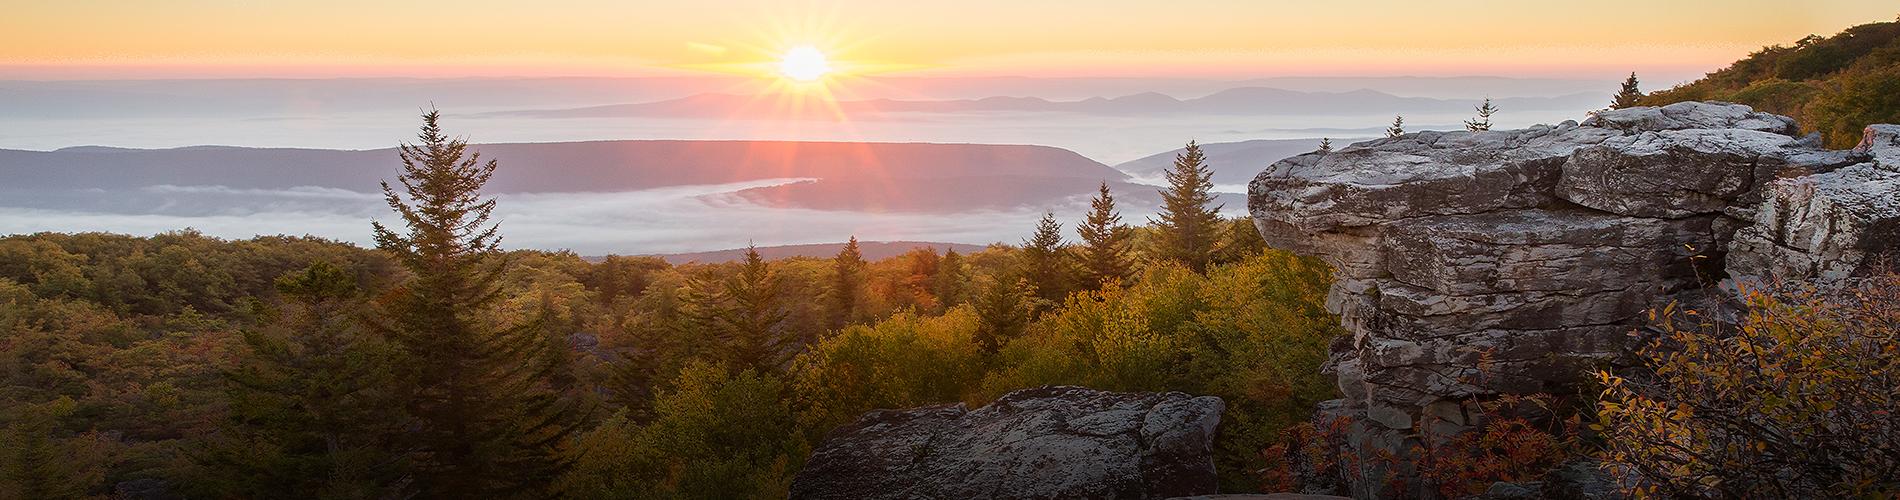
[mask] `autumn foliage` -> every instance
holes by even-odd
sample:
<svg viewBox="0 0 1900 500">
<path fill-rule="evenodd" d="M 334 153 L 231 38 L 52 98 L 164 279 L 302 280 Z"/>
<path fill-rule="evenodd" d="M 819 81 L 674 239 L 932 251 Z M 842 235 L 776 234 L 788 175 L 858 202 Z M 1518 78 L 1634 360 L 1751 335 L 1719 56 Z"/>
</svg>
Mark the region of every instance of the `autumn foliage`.
<svg viewBox="0 0 1900 500">
<path fill-rule="evenodd" d="M 1737 326 L 1725 325 L 1706 312 L 1672 306 L 1656 311 L 1652 319 L 1662 333 L 1641 350 L 1638 370 L 1597 373 L 1604 387 L 1598 410 L 1607 444 L 1605 457 L 1615 470 L 1640 482 L 1638 493 L 1648 496 L 1713 496 L 1737 498 L 1849 497 L 1890 498 L 1900 491 L 1900 363 L 1900 278 L 1888 276 L 1854 289 L 1836 292 L 1745 290 L 1748 310 Z"/>
</svg>

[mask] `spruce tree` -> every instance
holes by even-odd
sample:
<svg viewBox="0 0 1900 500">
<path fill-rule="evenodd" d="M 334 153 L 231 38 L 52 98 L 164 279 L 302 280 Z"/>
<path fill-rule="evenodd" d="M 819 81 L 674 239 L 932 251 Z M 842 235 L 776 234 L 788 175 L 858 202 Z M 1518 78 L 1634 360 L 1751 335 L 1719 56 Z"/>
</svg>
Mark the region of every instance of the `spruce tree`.
<svg viewBox="0 0 1900 500">
<path fill-rule="evenodd" d="M 1122 222 L 1113 197 L 1107 185 L 1103 182 L 1096 197 L 1091 200 L 1091 210 L 1083 222 L 1077 226 L 1077 231 L 1083 243 L 1081 256 L 1095 286 L 1114 280 L 1126 279 L 1132 271 L 1127 249 L 1132 235 L 1132 229 Z"/>
<path fill-rule="evenodd" d="M 1010 340 L 1020 336 L 1031 322 L 1035 306 L 1034 287 L 1025 279 L 1002 276 L 992 276 L 980 280 L 981 291 L 972 301 L 978 320 L 976 339 L 984 352 L 994 354 Z"/>
<path fill-rule="evenodd" d="M 1614 100 L 1610 107 L 1612 109 L 1619 109 L 1637 106 L 1640 100 L 1644 95 L 1639 88 L 1639 83 L 1636 75 L 1633 71 L 1628 78 L 1622 83 L 1619 92 L 1614 96 Z"/>
<path fill-rule="evenodd" d="M 833 282 L 827 296 L 827 318 L 831 328 L 840 329 L 858 319 L 858 305 L 867 264 L 864 260 L 857 240 L 853 235 L 847 244 L 833 259 Z"/>
<path fill-rule="evenodd" d="M 1250 217 L 1237 217 L 1223 221 L 1225 226 L 1222 236 L 1220 247 L 1215 260 L 1220 264 L 1239 262 L 1261 254 L 1268 248 Z"/>
<path fill-rule="evenodd" d="M 407 229 L 402 233 L 373 222 L 376 244 L 407 270 L 411 278 L 386 299 L 386 318 L 372 323 L 400 348 L 397 379 L 404 382 L 405 409 L 410 418 L 403 435 L 415 466 L 413 484 L 424 498 L 486 498 L 530 494 L 560 470 L 553 449 L 570 428 L 556 396 L 546 385 L 551 371 L 538 351 L 546 347 L 534 320 L 499 325 L 491 311 L 501 297 L 500 280 L 510 261 L 499 248 L 498 226 L 489 223 L 496 201 L 481 198 L 480 190 L 496 171 L 497 163 L 466 151 L 466 142 L 443 135 L 437 111 L 425 113 L 418 143 L 400 146 L 400 191 L 383 182 L 386 201 Z"/>
<path fill-rule="evenodd" d="M 967 301 L 967 283 L 968 277 L 964 267 L 963 256 L 952 248 L 947 250 L 938 265 L 937 272 L 932 281 L 932 291 L 936 296 L 942 309 L 947 310 Z"/>
<path fill-rule="evenodd" d="M 1173 165 L 1165 174 L 1170 188 L 1160 191 L 1164 202 L 1158 219 L 1151 219 L 1158 232 L 1158 253 L 1161 258 L 1177 261 L 1198 272 L 1205 271 L 1214 254 L 1221 230 L 1220 205 L 1210 206 L 1215 199 L 1212 193 L 1211 169 L 1206 165 L 1203 152 L 1195 142 L 1190 142 L 1183 153 L 1178 155 Z"/>
<path fill-rule="evenodd" d="M 62 396 L 55 400 L 39 404 L 20 404 L 7 407 L 8 421 L 0 431 L 0 499 L 30 499 L 77 500 L 102 497 L 94 496 L 93 492 L 102 486 L 106 477 L 104 447 L 109 440 L 89 434 L 60 439 L 60 419 L 71 416 L 78 404 L 69 397 Z"/>
<path fill-rule="evenodd" d="M 1024 241 L 1023 252 L 1024 275 L 1036 289 L 1036 296 L 1045 304 L 1058 304 L 1065 298 L 1069 290 L 1067 263 L 1065 256 L 1066 245 L 1062 243 L 1061 226 L 1052 212 L 1046 212 L 1043 218 L 1039 220 L 1037 228 L 1030 238 Z"/>
<path fill-rule="evenodd" d="M 1491 117 L 1498 109 L 1493 105 L 1491 99 L 1487 97 L 1481 106 L 1474 108 L 1477 114 L 1476 118 L 1464 122 L 1468 131 L 1486 131 L 1490 130 L 1492 126 Z"/>
<path fill-rule="evenodd" d="M 226 377 L 230 384 L 227 400 L 232 426 L 197 461 L 216 478 L 205 485 L 207 495 L 227 497 L 266 497 L 288 491 L 309 492 L 327 498 L 361 498 L 403 496 L 401 459 L 393 451 L 401 430 L 394 425 L 404 421 L 396 396 L 388 343 L 362 328 L 357 313 L 363 304 L 354 274 L 321 260 L 303 269 L 279 277 L 275 285 L 283 300 L 266 326 L 241 332 L 247 350 Z"/>
<path fill-rule="evenodd" d="M 1319 145 L 1318 152 L 1331 152 L 1333 148 L 1330 138 L 1323 138 Z"/>
<path fill-rule="evenodd" d="M 1390 138 L 1397 137 L 1404 135 L 1405 131 L 1403 127 L 1403 119 L 1402 115 L 1395 115 L 1395 118 L 1392 124 L 1386 131 L 1386 137 Z"/>
<path fill-rule="evenodd" d="M 778 373 L 784 368 L 800 339 L 786 324 L 787 313 L 780 303 L 780 283 L 755 248 L 748 245 L 745 262 L 738 273 L 726 279 L 721 293 L 729 305 L 717 315 L 718 333 L 723 347 L 729 354 L 727 358 L 735 370 L 752 369 L 759 373 Z"/>
</svg>

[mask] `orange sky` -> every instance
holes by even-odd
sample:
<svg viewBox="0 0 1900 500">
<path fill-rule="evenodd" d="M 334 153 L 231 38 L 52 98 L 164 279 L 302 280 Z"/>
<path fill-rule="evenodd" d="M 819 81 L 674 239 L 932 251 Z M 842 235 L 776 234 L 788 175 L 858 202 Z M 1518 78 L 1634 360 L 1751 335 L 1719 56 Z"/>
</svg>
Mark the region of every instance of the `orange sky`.
<svg viewBox="0 0 1900 500">
<path fill-rule="evenodd" d="M 1631 70 L 1699 74 L 1721 66 L 1769 43 L 1787 43 L 1807 34 L 1829 34 L 1855 24 L 1894 19 L 1900 8 L 1891 0 L 1605 0 L 1574 2 L 1369 0 L 1303 1 L 970 0 L 926 3 L 861 0 L 696 2 L 424 0 L 397 2 L 357 0 L 72 0 L 27 2 L 8 6 L 0 20 L 0 78 L 111 78 L 243 76 L 607 76 L 751 71 L 791 45 L 812 44 L 859 72 L 968 75 L 1093 76 L 1459 75 L 1594 76 Z"/>
</svg>

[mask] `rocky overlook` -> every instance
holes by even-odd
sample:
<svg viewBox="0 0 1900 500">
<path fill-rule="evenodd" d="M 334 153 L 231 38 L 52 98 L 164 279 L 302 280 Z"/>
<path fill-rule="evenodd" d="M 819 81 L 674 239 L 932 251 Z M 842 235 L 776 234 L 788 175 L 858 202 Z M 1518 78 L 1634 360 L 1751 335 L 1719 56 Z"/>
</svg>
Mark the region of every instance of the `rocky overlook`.
<svg viewBox="0 0 1900 500">
<path fill-rule="evenodd" d="M 1354 421 L 1346 443 L 1351 455 L 1406 454 L 1418 440 L 1453 435 L 1476 425 L 1474 402 L 1498 394 L 1576 395 L 1586 369 L 1616 363 L 1636 344 L 1644 310 L 1671 300 L 1713 295 L 1738 283 L 1804 281 L 1827 287 L 1890 266 L 1900 231 L 1900 127 L 1876 124 L 1853 150 L 1824 150 L 1817 135 L 1799 136 L 1793 120 L 1735 104 L 1687 102 L 1672 105 L 1605 111 L 1582 121 L 1504 131 L 1412 133 L 1289 158 L 1267 167 L 1250 184 L 1249 207 L 1256 225 L 1271 246 L 1322 257 L 1337 269 L 1328 304 L 1352 334 L 1335 342 L 1326 371 L 1335 376 L 1344 400 L 1323 404 L 1320 418 L 1348 417 Z M 1356 496 L 1367 496 L 1379 479 L 1410 476 L 1401 459 L 1390 470 L 1370 464 L 1345 474 Z"/>
<path fill-rule="evenodd" d="M 1225 405 L 1219 398 L 1178 393 L 1119 393 L 1064 386 L 1017 390 L 973 411 L 960 404 L 871 412 L 830 434 L 791 485 L 791 499 L 962 498 L 1161 498 L 1214 493 L 1217 486 L 1211 450 L 1214 433 Z"/>
</svg>

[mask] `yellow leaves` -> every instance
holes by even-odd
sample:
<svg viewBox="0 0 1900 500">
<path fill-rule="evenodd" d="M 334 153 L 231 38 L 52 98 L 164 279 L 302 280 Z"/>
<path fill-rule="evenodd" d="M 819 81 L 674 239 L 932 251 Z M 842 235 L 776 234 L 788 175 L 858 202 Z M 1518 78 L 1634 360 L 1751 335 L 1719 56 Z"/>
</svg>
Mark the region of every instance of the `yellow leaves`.
<svg viewBox="0 0 1900 500">
<path fill-rule="evenodd" d="M 1900 279 L 1889 277 L 1879 289 L 1892 296 L 1884 300 L 1841 301 L 1810 293 L 1778 297 L 1750 290 L 1746 320 L 1738 327 L 1703 324 L 1689 329 L 1676 319 L 1699 315 L 1671 304 L 1650 312 L 1665 341 L 1651 344 L 1638 353 L 1646 374 L 1632 381 L 1612 372 L 1595 373 L 1603 388 L 1597 405 L 1600 430 L 1608 441 L 1605 460 L 1631 467 L 1661 489 L 1631 492 L 1637 495 L 1720 496 L 1718 492 L 1770 488 L 1764 482 L 1799 480 L 1821 485 L 1831 493 L 1859 489 L 1860 479 L 1870 475 L 1884 478 L 1874 491 L 1900 490 L 1889 472 L 1900 466 L 1877 458 L 1840 461 L 1837 456 L 1882 457 L 1868 450 L 1893 448 L 1895 435 L 1872 422 L 1888 421 L 1900 403 L 1900 378 L 1894 375 L 1900 366 L 1891 332 L 1900 318 Z M 1812 457 L 1787 450 L 1829 450 L 1829 454 Z M 1826 462 L 1803 466 L 1803 459 Z"/>
<path fill-rule="evenodd" d="M 1672 411 L 1670 418 L 1677 421 L 1686 421 L 1694 416 L 1694 411 L 1687 403 L 1678 403 L 1677 408 L 1673 413 Z"/>
</svg>

